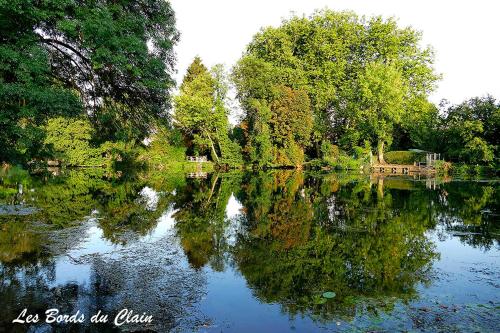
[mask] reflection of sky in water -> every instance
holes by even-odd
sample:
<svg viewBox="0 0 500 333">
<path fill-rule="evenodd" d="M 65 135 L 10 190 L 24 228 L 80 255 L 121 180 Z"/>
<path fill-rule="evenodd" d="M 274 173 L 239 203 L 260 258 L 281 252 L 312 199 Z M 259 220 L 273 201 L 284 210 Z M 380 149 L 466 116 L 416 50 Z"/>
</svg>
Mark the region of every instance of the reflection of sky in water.
<svg viewBox="0 0 500 333">
<path fill-rule="evenodd" d="M 497 248 L 493 247 L 490 251 L 486 251 L 480 248 L 475 248 L 460 241 L 458 237 L 451 234 L 447 234 L 444 240 L 437 237 L 436 232 L 431 232 L 430 236 L 434 244 L 436 244 L 436 249 L 440 254 L 440 259 L 434 263 L 433 268 L 440 274 L 439 278 L 434 280 L 432 284 L 429 288 L 422 288 L 421 291 L 430 297 L 440 298 L 447 302 L 461 303 L 465 303 L 473 301 L 483 303 L 500 299 L 500 254 Z"/>
<path fill-rule="evenodd" d="M 86 232 L 86 236 L 77 247 L 71 250 L 66 255 L 57 257 L 55 271 L 56 271 L 54 285 L 62 285 L 71 282 L 81 285 L 87 285 L 91 272 L 91 265 L 87 263 L 78 263 L 79 258 L 91 255 L 106 255 L 112 258 L 117 256 L 118 251 L 137 246 L 137 243 L 151 243 L 159 240 L 164 237 L 172 231 L 175 224 L 173 216 L 175 212 L 173 209 L 169 209 L 162 214 L 153 230 L 147 235 L 141 237 L 135 242 L 124 245 L 113 244 L 112 242 L 104 238 L 102 229 L 97 226 L 97 218 L 90 218 L 87 222 L 89 226 Z M 98 214 L 94 210 L 93 215 Z"/>
<path fill-rule="evenodd" d="M 156 226 L 152 231 L 150 235 L 144 237 L 143 240 L 155 241 L 160 239 L 172 231 L 175 225 L 175 220 L 172 216 L 177 212 L 171 209 L 166 210 L 160 217 Z"/>
<path fill-rule="evenodd" d="M 235 198 L 234 194 L 231 194 L 228 203 L 226 207 L 226 214 L 227 218 L 231 219 L 237 215 L 241 214 L 241 210 L 243 207 L 241 203 Z"/>
<path fill-rule="evenodd" d="M 139 193 L 142 199 L 145 204 L 147 210 L 154 211 L 158 208 L 157 207 L 159 200 L 159 196 L 158 192 L 151 188 L 147 186 L 146 185 Z"/>
<path fill-rule="evenodd" d="M 243 205 L 235 198 L 234 194 L 231 194 L 226 209 L 226 217 L 230 223 L 225 230 L 224 235 L 229 246 L 235 246 L 237 235 L 243 233 L 244 231 L 241 224 L 241 219 L 237 217 L 241 217 Z"/>
</svg>

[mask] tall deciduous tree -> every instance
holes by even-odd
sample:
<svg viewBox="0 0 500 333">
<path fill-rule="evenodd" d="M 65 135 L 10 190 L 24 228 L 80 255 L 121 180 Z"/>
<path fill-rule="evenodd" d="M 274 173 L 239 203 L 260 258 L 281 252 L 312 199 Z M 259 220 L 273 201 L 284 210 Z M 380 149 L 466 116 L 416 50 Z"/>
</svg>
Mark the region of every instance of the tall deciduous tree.
<svg viewBox="0 0 500 333">
<path fill-rule="evenodd" d="M 304 148 L 309 145 L 311 133 L 313 126 L 313 116 L 310 99 L 307 91 L 298 86 L 287 85 L 276 79 L 278 70 L 270 64 L 250 55 L 248 57 L 242 58 L 233 71 L 233 79 L 237 87 L 240 100 L 245 112 L 245 126 L 247 142 L 246 149 L 250 162 L 263 166 L 272 165 L 300 166 L 304 160 Z"/>
<path fill-rule="evenodd" d="M 104 135 L 113 136 L 124 123 L 138 129 L 136 136 L 146 135 L 152 120 L 167 115 L 169 89 L 175 85 L 170 75 L 173 69 L 174 57 L 172 49 L 178 38 L 173 11 L 167 1 L 160 0 L 96 1 L 57 0 L 35 1 L 13 0 L 0 2 L 0 104 L 2 112 L 0 120 L 2 140 L 8 144 L 0 159 L 8 159 L 6 151 L 18 151 L 22 154 L 26 149 L 17 147 L 30 138 L 27 129 L 37 126 L 51 116 L 78 113 L 84 108 Z"/>
<path fill-rule="evenodd" d="M 273 86 L 282 85 L 306 91 L 309 97 L 314 117 L 314 124 L 311 138 L 316 148 L 316 156 L 318 156 L 321 142 L 327 140 L 348 149 L 358 145 L 362 145 L 365 138 L 363 134 L 365 124 L 359 121 L 360 110 L 366 109 L 366 98 L 362 98 L 361 85 L 359 81 L 366 79 L 368 66 L 373 63 L 384 64 L 396 69 L 399 73 L 398 84 L 405 93 L 400 117 L 404 132 L 409 130 L 405 126 L 423 113 L 421 108 L 439 77 L 433 70 L 433 53 L 431 49 L 420 47 L 421 34 L 410 28 L 400 28 L 394 19 L 385 20 L 380 17 L 367 18 L 358 16 L 351 12 L 336 12 L 329 10 L 317 11 L 310 17 L 293 17 L 285 21 L 278 27 L 265 28 L 255 35 L 243 56 L 234 68 L 233 75 L 238 91 L 238 96 L 250 125 L 255 112 L 255 100 L 271 102 Z"/>
<path fill-rule="evenodd" d="M 207 146 L 215 162 L 233 165 L 241 163 L 240 153 L 238 145 L 229 138 L 228 110 L 226 106 L 228 86 L 222 65 L 215 65 L 211 72 L 203 65 L 200 58 L 196 57 L 188 69 L 180 88 L 180 93 L 174 98 L 175 108 L 174 118 L 176 126 L 182 130 L 187 138 L 195 147 L 198 152 L 202 152 Z"/>
<path fill-rule="evenodd" d="M 384 163 L 383 153 L 385 145 L 391 143 L 392 139 L 392 133 L 394 124 L 400 124 L 404 110 L 404 105 L 405 87 L 402 80 L 402 76 L 400 72 L 395 66 L 374 62 L 367 65 L 364 72 L 360 77 L 359 82 L 362 101 L 360 111 L 357 117 L 357 122 L 362 132 L 369 136 L 363 135 L 363 137 L 371 137 L 373 142 L 377 142 L 377 150 L 379 163 Z"/>
</svg>

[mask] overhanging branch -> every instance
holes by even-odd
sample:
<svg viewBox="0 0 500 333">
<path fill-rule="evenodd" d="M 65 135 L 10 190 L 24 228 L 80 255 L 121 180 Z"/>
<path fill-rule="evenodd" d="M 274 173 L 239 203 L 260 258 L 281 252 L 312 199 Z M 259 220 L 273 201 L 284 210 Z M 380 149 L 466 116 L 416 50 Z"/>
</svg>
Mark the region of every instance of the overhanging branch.
<svg viewBox="0 0 500 333">
<path fill-rule="evenodd" d="M 84 55 L 78 50 L 74 47 L 67 43 L 56 39 L 51 38 L 47 38 L 41 37 L 40 39 L 43 43 L 50 44 L 51 46 L 55 46 L 51 44 L 56 44 L 60 45 L 69 50 L 70 50 L 88 65 L 90 64 L 90 59 L 88 58 Z"/>
</svg>

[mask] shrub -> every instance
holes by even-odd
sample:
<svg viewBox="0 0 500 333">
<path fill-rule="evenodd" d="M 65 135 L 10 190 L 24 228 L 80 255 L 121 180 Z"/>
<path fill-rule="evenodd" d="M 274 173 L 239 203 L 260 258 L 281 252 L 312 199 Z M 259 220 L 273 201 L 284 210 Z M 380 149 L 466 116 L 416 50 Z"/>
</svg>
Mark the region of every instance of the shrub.
<svg viewBox="0 0 500 333">
<path fill-rule="evenodd" d="M 350 153 L 340 150 L 338 146 L 334 145 L 327 141 L 324 141 L 321 146 L 322 157 L 322 161 L 328 165 L 336 169 L 353 170 L 359 170 L 366 166 L 368 166 L 370 162 L 370 147 L 369 143 L 365 143 L 365 147 L 354 146 Z"/>
<path fill-rule="evenodd" d="M 336 163 L 337 162 L 340 155 L 340 151 L 338 147 L 339 146 L 334 145 L 327 141 L 323 141 L 321 147 L 321 149 L 323 160 L 332 165 Z"/>
<path fill-rule="evenodd" d="M 394 164 L 412 164 L 415 162 L 421 161 L 425 161 L 425 153 L 419 153 L 411 151 L 391 151 L 384 154 L 384 158 L 387 163 Z"/>
<path fill-rule="evenodd" d="M 435 165 L 436 173 L 440 175 L 448 175 L 453 167 L 451 162 L 447 162 L 442 160 L 439 160 L 435 162 Z"/>
<path fill-rule="evenodd" d="M 459 163 L 454 163 L 451 170 L 453 175 L 456 176 L 467 176 L 469 172 L 469 168 L 467 164 Z"/>
<path fill-rule="evenodd" d="M 64 165 L 71 166 L 101 166 L 104 162 L 101 156 L 101 149 L 94 147 L 91 143 L 94 133 L 91 123 L 85 118 L 70 118 L 58 117 L 50 119 L 45 127 L 46 137 L 44 142 L 50 150 L 53 157 L 62 161 Z"/>
</svg>

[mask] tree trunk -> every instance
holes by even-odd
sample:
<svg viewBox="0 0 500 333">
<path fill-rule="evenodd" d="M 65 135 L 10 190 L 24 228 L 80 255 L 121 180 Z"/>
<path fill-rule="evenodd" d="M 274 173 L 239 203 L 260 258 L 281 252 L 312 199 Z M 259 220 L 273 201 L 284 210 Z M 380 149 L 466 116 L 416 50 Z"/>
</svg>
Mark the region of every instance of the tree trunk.
<svg viewBox="0 0 500 333">
<path fill-rule="evenodd" d="M 383 153 L 384 155 L 384 141 L 382 140 L 381 139 L 378 143 L 377 152 L 378 150 L 378 162 L 381 164 L 385 164 L 384 158 Z"/>
<path fill-rule="evenodd" d="M 220 138 L 217 128 L 215 130 L 217 137 L 217 142 L 219 149 L 220 153 L 221 151 L 221 158 L 225 157 L 223 155 L 222 157 L 223 153 L 223 152 L 220 141 L 221 141 Z"/>
<path fill-rule="evenodd" d="M 206 135 L 208 136 L 211 146 L 211 148 L 212 152 L 216 159 L 217 164 L 219 164 L 219 158 L 217 154 L 215 149 L 214 144 L 209 134 Z"/>
<path fill-rule="evenodd" d="M 204 203 L 203 207 L 207 207 L 210 202 L 212 196 L 219 177 L 219 174 L 217 173 L 214 178 L 212 182 L 211 190 L 208 198 L 206 202 Z"/>
</svg>

